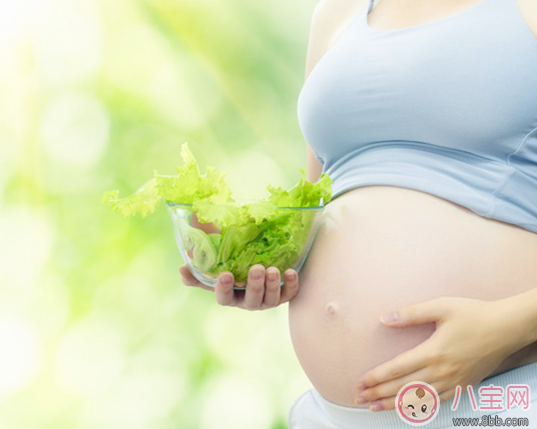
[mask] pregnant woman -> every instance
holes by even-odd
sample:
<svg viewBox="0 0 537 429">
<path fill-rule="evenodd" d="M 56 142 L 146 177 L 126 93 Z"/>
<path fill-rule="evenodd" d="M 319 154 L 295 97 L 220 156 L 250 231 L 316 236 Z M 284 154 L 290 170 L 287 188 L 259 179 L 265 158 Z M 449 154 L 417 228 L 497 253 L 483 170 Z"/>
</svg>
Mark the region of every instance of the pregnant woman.
<svg viewBox="0 0 537 429">
<path fill-rule="evenodd" d="M 224 281 L 231 273 L 222 273 L 215 289 L 217 302 L 249 309 L 265 309 L 288 301 L 291 337 L 298 358 L 313 387 L 294 403 L 289 419 L 291 429 L 409 427 L 395 412 L 395 397 L 401 387 L 414 380 L 430 384 L 438 393 L 441 401 L 437 416 L 427 427 L 455 427 L 452 418 L 488 415 L 528 417 L 530 427 L 537 424 L 537 6 L 536 0 L 321 0 L 314 11 L 308 51 L 306 81 L 298 99 L 298 119 L 307 144 L 308 179 L 314 183 L 324 171 L 333 179 L 333 200 L 326 205 L 317 237 L 298 279 L 292 269 L 283 273 L 285 284 L 280 292 L 280 272 L 273 267 L 252 266 L 246 291 L 236 292 Z M 502 410 L 486 410 L 480 399 L 480 388 L 490 386 L 503 389 Z M 507 386 L 518 385 L 527 388 L 526 405 L 508 410 Z M 184 266 L 180 268 L 185 284 L 203 287 Z M 456 411 L 451 408 L 459 385 L 463 389 Z"/>
</svg>

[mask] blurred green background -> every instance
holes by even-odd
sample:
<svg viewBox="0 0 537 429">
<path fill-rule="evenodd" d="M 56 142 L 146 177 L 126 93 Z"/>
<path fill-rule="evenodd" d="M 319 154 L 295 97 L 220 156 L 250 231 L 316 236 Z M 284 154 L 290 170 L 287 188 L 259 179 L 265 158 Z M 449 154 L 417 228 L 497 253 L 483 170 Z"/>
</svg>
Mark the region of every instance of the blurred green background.
<svg viewBox="0 0 537 429">
<path fill-rule="evenodd" d="M 124 219 L 99 202 L 104 191 L 118 189 L 125 196 L 157 172 L 170 175 L 180 163 L 180 145 L 187 140 L 203 171 L 208 164 L 224 172 L 237 198 L 266 197 L 266 185 L 290 187 L 301 178 L 298 169 L 306 166 L 306 147 L 296 118 L 296 101 L 303 82 L 309 22 L 316 0 L 227 0 L 0 0 L 0 428 L 17 429 L 279 429 L 286 428 L 287 413 L 295 398 L 310 386 L 292 350 L 287 324 L 287 305 L 260 313 L 218 306 L 211 292 L 183 286 L 178 269 L 183 263 L 175 244 L 170 219 L 163 205 L 151 217 Z"/>
</svg>

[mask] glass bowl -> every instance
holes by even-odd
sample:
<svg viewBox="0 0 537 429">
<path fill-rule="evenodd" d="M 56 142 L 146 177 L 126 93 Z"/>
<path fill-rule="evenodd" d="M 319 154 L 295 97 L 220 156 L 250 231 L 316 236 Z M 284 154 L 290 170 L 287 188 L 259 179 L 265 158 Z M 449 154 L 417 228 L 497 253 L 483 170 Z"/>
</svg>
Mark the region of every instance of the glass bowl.
<svg viewBox="0 0 537 429">
<path fill-rule="evenodd" d="M 233 273 L 235 282 L 234 289 L 243 289 L 246 285 L 249 270 L 252 265 L 260 264 L 267 268 L 274 266 L 280 270 L 283 285 L 283 274 L 289 267 L 299 272 L 305 261 L 318 229 L 320 216 L 324 206 L 304 207 L 278 207 L 265 202 L 255 201 L 241 204 L 237 203 L 213 204 L 207 207 L 219 213 L 227 213 L 226 223 L 200 222 L 192 204 L 185 204 L 168 202 L 167 207 L 171 216 L 176 240 L 182 258 L 193 274 L 200 282 L 208 286 L 215 287 L 220 272 L 229 271 Z"/>
</svg>

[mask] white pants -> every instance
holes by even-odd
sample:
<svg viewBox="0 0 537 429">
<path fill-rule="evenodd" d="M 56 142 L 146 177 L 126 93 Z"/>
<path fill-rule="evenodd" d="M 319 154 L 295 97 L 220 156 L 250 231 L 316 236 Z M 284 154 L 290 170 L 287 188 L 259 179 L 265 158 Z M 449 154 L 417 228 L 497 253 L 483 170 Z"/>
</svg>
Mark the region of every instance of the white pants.
<svg viewBox="0 0 537 429">
<path fill-rule="evenodd" d="M 461 427 L 487 427 L 481 423 L 484 415 L 495 419 L 492 423 L 488 420 L 488 427 L 498 427 L 499 421 L 503 422 L 503 427 L 520 427 L 537 428 L 537 362 L 516 368 L 486 379 L 473 388 L 477 409 L 473 409 L 471 398 L 464 388 L 456 410 L 451 410 L 453 400 L 449 400 L 440 404 L 436 418 L 422 426 L 427 429 L 437 429 Z M 290 429 L 410 429 L 412 425 L 401 419 L 395 410 L 372 412 L 367 409 L 342 406 L 328 401 L 312 388 L 299 397 L 291 408 L 288 421 Z M 506 391 L 509 385 L 528 385 L 530 390 L 529 395 L 529 409 L 525 410 L 521 408 L 504 409 L 500 411 L 481 411 L 479 389 L 490 386 L 501 387 Z M 457 425 L 453 422 L 454 418 L 480 419 L 478 424 L 474 419 L 474 424 L 461 424 Z M 527 418 L 528 424 L 524 425 L 524 421 L 515 422 L 506 418 Z"/>
</svg>

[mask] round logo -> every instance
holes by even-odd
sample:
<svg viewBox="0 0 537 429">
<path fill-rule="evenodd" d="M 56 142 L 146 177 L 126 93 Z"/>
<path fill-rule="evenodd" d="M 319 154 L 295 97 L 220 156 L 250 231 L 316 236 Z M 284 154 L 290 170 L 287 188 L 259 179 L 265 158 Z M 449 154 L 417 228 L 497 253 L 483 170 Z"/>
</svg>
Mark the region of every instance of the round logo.
<svg viewBox="0 0 537 429">
<path fill-rule="evenodd" d="M 440 402 L 439 397 L 435 389 L 427 383 L 417 381 L 408 383 L 401 388 L 395 398 L 395 407 L 400 418 L 409 424 L 416 426 L 424 425 L 432 421 L 437 415 Z"/>
</svg>

